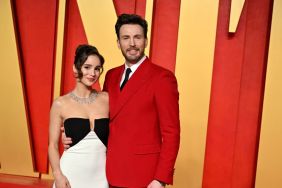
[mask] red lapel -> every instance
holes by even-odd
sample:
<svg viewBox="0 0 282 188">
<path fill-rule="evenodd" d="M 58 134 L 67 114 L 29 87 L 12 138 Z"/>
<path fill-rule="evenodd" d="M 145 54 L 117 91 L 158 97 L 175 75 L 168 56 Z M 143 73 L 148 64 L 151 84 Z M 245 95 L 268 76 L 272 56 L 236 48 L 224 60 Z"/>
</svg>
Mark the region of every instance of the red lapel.
<svg viewBox="0 0 282 188">
<path fill-rule="evenodd" d="M 111 112 L 110 111 L 111 117 L 112 120 L 119 112 L 126 103 L 141 87 L 152 75 L 150 67 L 151 62 L 147 58 L 140 66 L 128 81 L 122 91 L 119 90 L 120 79 L 116 81 L 115 80 L 115 85 L 114 87 L 119 89 L 114 89 L 113 100 L 116 100 L 116 102 L 112 103 Z M 121 75 L 123 72 L 122 70 Z"/>
<path fill-rule="evenodd" d="M 124 65 L 117 68 L 115 72 L 114 70 L 112 77 L 111 75 L 111 80 L 109 82 L 111 83 L 108 89 L 109 89 L 110 101 L 110 116 L 111 118 L 114 111 L 114 107 L 116 106 L 118 99 L 120 95 L 120 80 L 122 79 L 122 75 L 124 71 L 125 66 Z"/>
</svg>

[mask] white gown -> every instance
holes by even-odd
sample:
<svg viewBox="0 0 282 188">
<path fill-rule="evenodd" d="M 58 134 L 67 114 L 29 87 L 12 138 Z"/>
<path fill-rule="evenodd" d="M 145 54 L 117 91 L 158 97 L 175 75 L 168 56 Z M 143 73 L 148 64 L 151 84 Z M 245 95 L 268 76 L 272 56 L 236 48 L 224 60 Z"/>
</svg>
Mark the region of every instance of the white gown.
<svg viewBox="0 0 282 188">
<path fill-rule="evenodd" d="M 80 140 L 76 141 L 77 143 L 72 146 L 62 154 L 60 161 L 60 167 L 63 174 L 67 177 L 69 182 L 70 182 L 71 188 L 108 188 L 109 186 L 106 177 L 105 167 L 106 159 L 106 151 L 107 149 L 105 145 L 93 130 L 90 130 L 90 125 L 88 134 L 84 132 L 87 135 Z M 78 122 L 74 123 L 73 119 L 71 118 L 69 123 L 73 125 L 70 126 L 74 127 L 74 124 L 78 124 Z M 81 118 L 77 119 L 81 125 Z M 67 137 L 66 124 L 65 122 L 65 128 Z M 74 129 L 73 132 L 77 132 L 77 129 Z M 55 184 L 54 182 L 53 188 L 55 188 Z M 84 125 L 84 128 L 89 125 Z M 96 120 L 94 124 L 97 124 Z"/>
</svg>

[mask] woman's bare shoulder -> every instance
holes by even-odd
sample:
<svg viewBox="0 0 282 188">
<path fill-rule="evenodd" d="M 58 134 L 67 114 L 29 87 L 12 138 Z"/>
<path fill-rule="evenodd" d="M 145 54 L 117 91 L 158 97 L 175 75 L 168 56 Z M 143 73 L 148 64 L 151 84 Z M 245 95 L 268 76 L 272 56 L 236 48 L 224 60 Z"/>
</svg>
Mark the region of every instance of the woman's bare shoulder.
<svg viewBox="0 0 282 188">
<path fill-rule="evenodd" d="M 109 101 L 109 97 L 108 92 L 107 92 L 101 91 L 103 92 L 98 92 L 98 96 L 97 100 L 99 97 L 99 101 L 103 103 L 103 104 L 107 104 L 108 106 Z"/>
<path fill-rule="evenodd" d="M 108 92 L 104 91 L 98 92 L 99 96 L 100 94 L 101 96 L 102 97 L 108 98 Z"/>
<path fill-rule="evenodd" d="M 68 100 L 69 96 L 68 98 L 68 94 L 65 95 L 61 96 L 60 96 L 54 99 L 52 106 L 52 108 L 60 108 L 66 104 Z"/>
</svg>

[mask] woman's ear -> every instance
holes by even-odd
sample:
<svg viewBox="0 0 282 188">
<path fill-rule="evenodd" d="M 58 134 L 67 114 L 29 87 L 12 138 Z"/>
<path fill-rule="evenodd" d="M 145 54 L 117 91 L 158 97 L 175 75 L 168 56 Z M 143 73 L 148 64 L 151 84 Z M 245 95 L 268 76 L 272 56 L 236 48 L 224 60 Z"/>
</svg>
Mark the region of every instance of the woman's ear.
<svg viewBox="0 0 282 188">
<path fill-rule="evenodd" d="M 76 79 L 78 76 L 78 71 L 75 66 L 74 64 L 73 67 L 73 72 Z"/>
</svg>

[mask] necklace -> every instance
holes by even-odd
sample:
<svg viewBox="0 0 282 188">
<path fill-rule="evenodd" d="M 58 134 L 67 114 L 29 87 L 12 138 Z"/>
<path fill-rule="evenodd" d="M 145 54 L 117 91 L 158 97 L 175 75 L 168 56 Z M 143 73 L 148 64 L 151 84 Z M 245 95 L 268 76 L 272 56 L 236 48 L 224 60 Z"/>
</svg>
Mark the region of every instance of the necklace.
<svg viewBox="0 0 282 188">
<path fill-rule="evenodd" d="M 90 97 L 84 98 L 80 97 L 76 95 L 73 91 L 69 93 L 70 97 L 74 100 L 80 104 L 90 104 L 94 102 L 98 94 L 99 93 L 94 90 L 89 96 Z"/>
</svg>

